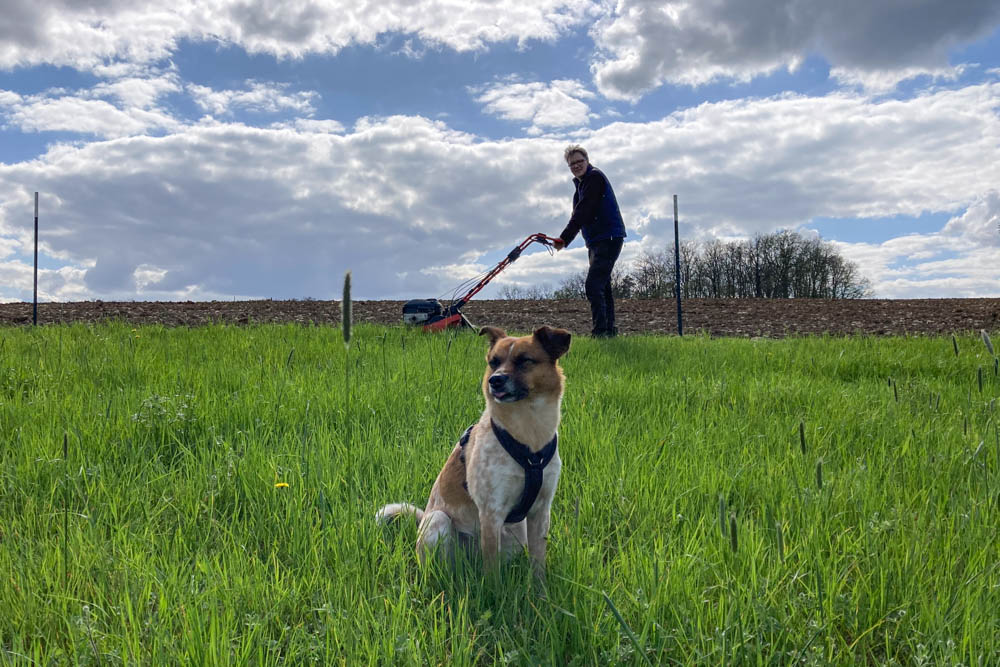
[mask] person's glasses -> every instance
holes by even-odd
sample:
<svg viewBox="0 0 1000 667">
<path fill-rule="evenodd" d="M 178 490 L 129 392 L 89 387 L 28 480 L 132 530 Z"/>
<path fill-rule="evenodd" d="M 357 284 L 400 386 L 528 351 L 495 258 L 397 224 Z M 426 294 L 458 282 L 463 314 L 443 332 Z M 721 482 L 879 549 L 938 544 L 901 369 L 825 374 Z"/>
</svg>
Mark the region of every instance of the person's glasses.
<svg viewBox="0 0 1000 667">
<path fill-rule="evenodd" d="M 568 163 L 568 165 L 571 169 L 579 165 L 584 164 L 586 163 L 586 159 L 578 159 Z"/>
</svg>

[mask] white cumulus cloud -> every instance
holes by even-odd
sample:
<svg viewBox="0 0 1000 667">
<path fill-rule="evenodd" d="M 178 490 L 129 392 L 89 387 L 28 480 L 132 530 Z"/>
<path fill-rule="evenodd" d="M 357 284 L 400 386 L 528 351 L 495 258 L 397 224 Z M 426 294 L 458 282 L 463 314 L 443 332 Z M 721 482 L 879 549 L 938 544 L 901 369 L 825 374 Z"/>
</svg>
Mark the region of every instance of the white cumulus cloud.
<svg viewBox="0 0 1000 667">
<path fill-rule="evenodd" d="M 595 94 L 587 89 L 582 83 L 572 80 L 556 80 L 549 82 L 522 82 L 515 77 L 471 90 L 477 102 L 483 106 L 485 112 L 496 115 L 507 120 L 528 122 L 527 133 L 537 135 L 548 129 L 558 128 L 585 127 L 591 118 L 590 107 L 583 100 L 596 98 Z"/>
<path fill-rule="evenodd" d="M 288 84 L 247 80 L 245 89 L 216 90 L 209 87 L 195 84 L 187 84 L 186 89 L 198 106 L 202 109 L 216 115 L 228 115 L 239 109 L 251 111 L 274 113 L 280 111 L 292 111 L 310 116 L 315 111 L 314 104 L 319 95 L 312 91 L 302 91 L 289 94 L 285 92 Z"/>
<path fill-rule="evenodd" d="M 22 95 L 12 91 L 0 91 L 0 118 L 4 118 L 4 125 L 16 127 L 25 132 L 62 131 L 112 138 L 176 129 L 181 123 L 160 105 L 161 97 L 181 90 L 180 84 L 172 73 L 147 72 L 145 77 L 128 76 L 112 81 L 103 81 L 91 88 L 77 91 L 54 89 L 31 95 Z"/>
<path fill-rule="evenodd" d="M 516 0 L 469 0 L 457 3 L 446 0 L 289 0 L 279 3 L 262 0 L 178 0 L 168 3 L 145 0 L 104 0 L 82 3 L 71 0 L 6 0 L 0 30 L 0 68 L 44 64 L 67 65 L 81 69 L 100 69 L 112 62 L 153 62 L 170 56 L 181 40 L 212 41 L 237 45 L 252 53 L 266 53 L 282 58 L 299 58 L 309 54 L 333 54 L 350 45 L 375 45 L 382 34 L 393 33 L 413 35 L 427 42 L 459 51 L 481 50 L 491 43 L 513 41 L 522 45 L 531 40 L 553 40 L 599 10 L 593 0 L 539 0 L 527 3 Z"/>
<path fill-rule="evenodd" d="M 940 232 L 928 234 L 913 234 L 895 238 L 880 244 L 860 243 L 856 244 L 836 243 L 844 255 L 857 262 L 876 287 L 879 295 L 884 298 L 997 296 L 1000 283 L 1000 192 L 993 190 L 974 200 L 964 213 L 951 219 Z"/>
<path fill-rule="evenodd" d="M 3 261 L 7 298 L 31 294 L 23 258 L 29 256 L 32 191 L 41 191 L 42 253 L 66 262 L 64 274 L 45 276 L 46 294 L 104 298 L 141 298 L 336 297 L 343 270 L 353 270 L 358 298 L 406 298 L 444 294 L 463 278 L 448 267 L 487 267 L 532 232 L 559 233 L 569 216 L 572 185 L 561 155 L 568 136 L 495 140 L 456 130 L 444 122 L 416 116 L 366 117 L 348 129 L 293 124 L 264 128 L 218 120 L 180 127 L 162 136 L 132 136 L 78 145 L 56 145 L 36 160 L 0 165 L 0 237 L 9 254 Z M 703 104 L 650 123 L 621 122 L 573 133 L 614 185 L 631 236 L 623 257 L 633 256 L 639 238 L 648 249 L 672 241 L 672 194 L 679 194 L 683 239 L 730 238 L 805 226 L 814 218 L 873 218 L 953 211 L 953 220 L 938 233 L 905 236 L 877 247 L 847 246 L 882 296 L 927 296 L 935 283 L 970 276 L 961 293 L 997 294 L 997 246 L 991 232 L 997 212 L 996 184 L 1000 182 L 1000 83 L 927 93 L 912 99 L 875 101 L 862 95 L 794 96 Z M 523 256 L 504 279 L 556 283 L 586 262 L 578 241 L 565 252 Z M 906 272 L 894 258 L 923 262 L 925 273 Z"/>
<path fill-rule="evenodd" d="M 112 138 L 142 134 L 159 129 L 172 129 L 180 124 L 171 116 L 159 110 L 134 108 L 123 109 L 105 100 L 68 95 L 57 97 L 34 96 L 9 98 L 6 103 L 0 103 L 0 107 L 7 119 L 6 124 L 14 125 L 24 132 L 59 131 L 96 135 L 101 137 Z"/>
<path fill-rule="evenodd" d="M 948 66 L 949 48 L 989 35 L 1000 23 L 1000 5 L 993 0 L 897 2 L 802 0 L 772 0 L 750 3 L 739 0 L 619 0 L 612 14 L 597 22 L 591 32 L 601 52 L 592 65 L 596 84 L 603 94 L 618 99 L 635 99 L 664 83 L 699 85 L 718 80 L 745 80 L 780 69 L 794 70 L 811 54 L 820 54 L 847 79 L 878 82 L 883 86 L 924 73 L 935 73 Z"/>
</svg>

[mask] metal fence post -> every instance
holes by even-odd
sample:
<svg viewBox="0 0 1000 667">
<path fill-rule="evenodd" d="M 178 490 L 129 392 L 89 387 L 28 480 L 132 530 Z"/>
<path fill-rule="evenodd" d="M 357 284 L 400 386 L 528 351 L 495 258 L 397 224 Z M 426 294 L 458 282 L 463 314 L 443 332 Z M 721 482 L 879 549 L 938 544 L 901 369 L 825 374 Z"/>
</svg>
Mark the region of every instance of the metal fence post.
<svg viewBox="0 0 1000 667">
<path fill-rule="evenodd" d="M 36 190 L 34 194 L 34 277 L 33 300 L 33 326 L 37 326 L 37 306 L 38 258 L 38 221 L 39 199 L 39 194 Z"/>
<path fill-rule="evenodd" d="M 678 202 L 678 198 L 675 193 L 673 196 L 674 218 L 675 246 L 675 285 L 677 305 L 677 310 L 678 332 L 679 336 L 683 336 L 683 324 L 682 317 L 680 268 L 679 237 Z"/>
</svg>

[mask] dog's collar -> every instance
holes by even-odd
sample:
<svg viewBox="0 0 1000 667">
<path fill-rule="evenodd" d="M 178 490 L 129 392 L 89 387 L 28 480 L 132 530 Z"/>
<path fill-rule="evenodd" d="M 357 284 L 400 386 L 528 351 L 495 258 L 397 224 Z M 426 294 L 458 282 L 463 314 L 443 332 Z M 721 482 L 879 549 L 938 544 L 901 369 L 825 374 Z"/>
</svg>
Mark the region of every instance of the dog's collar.
<svg viewBox="0 0 1000 667">
<path fill-rule="evenodd" d="M 543 470 L 555 455 L 557 449 L 558 433 L 538 452 L 533 452 L 525 445 L 517 440 L 491 419 L 491 426 L 496 437 L 506 451 L 525 470 L 525 486 L 521 497 L 518 503 L 510 512 L 505 519 L 505 523 L 517 523 L 524 519 L 534 503 L 542 485 L 543 477 Z"/>
</svg>

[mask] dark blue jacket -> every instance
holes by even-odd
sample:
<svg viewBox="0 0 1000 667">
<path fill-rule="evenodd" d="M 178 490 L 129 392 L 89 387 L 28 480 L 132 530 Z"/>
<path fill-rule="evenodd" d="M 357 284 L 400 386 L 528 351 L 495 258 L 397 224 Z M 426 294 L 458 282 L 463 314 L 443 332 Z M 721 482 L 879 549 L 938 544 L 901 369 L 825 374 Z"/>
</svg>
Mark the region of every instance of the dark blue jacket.
<svg viewBox="0 0 1000 667">
<path fill-rule="evenodd" d="M 625 227 L 612 186 L 604 174 L 592 165 L 589 165 L 582 179 L 573 178 L 576 189 L 573 199 L 573 214 L 560 236 L 567 246 L 576 237 L 577 233 L 582 231 L 584 242 L 588 246 L 597 241 L 622 238 L 626 237 Z"/>
</svg>

